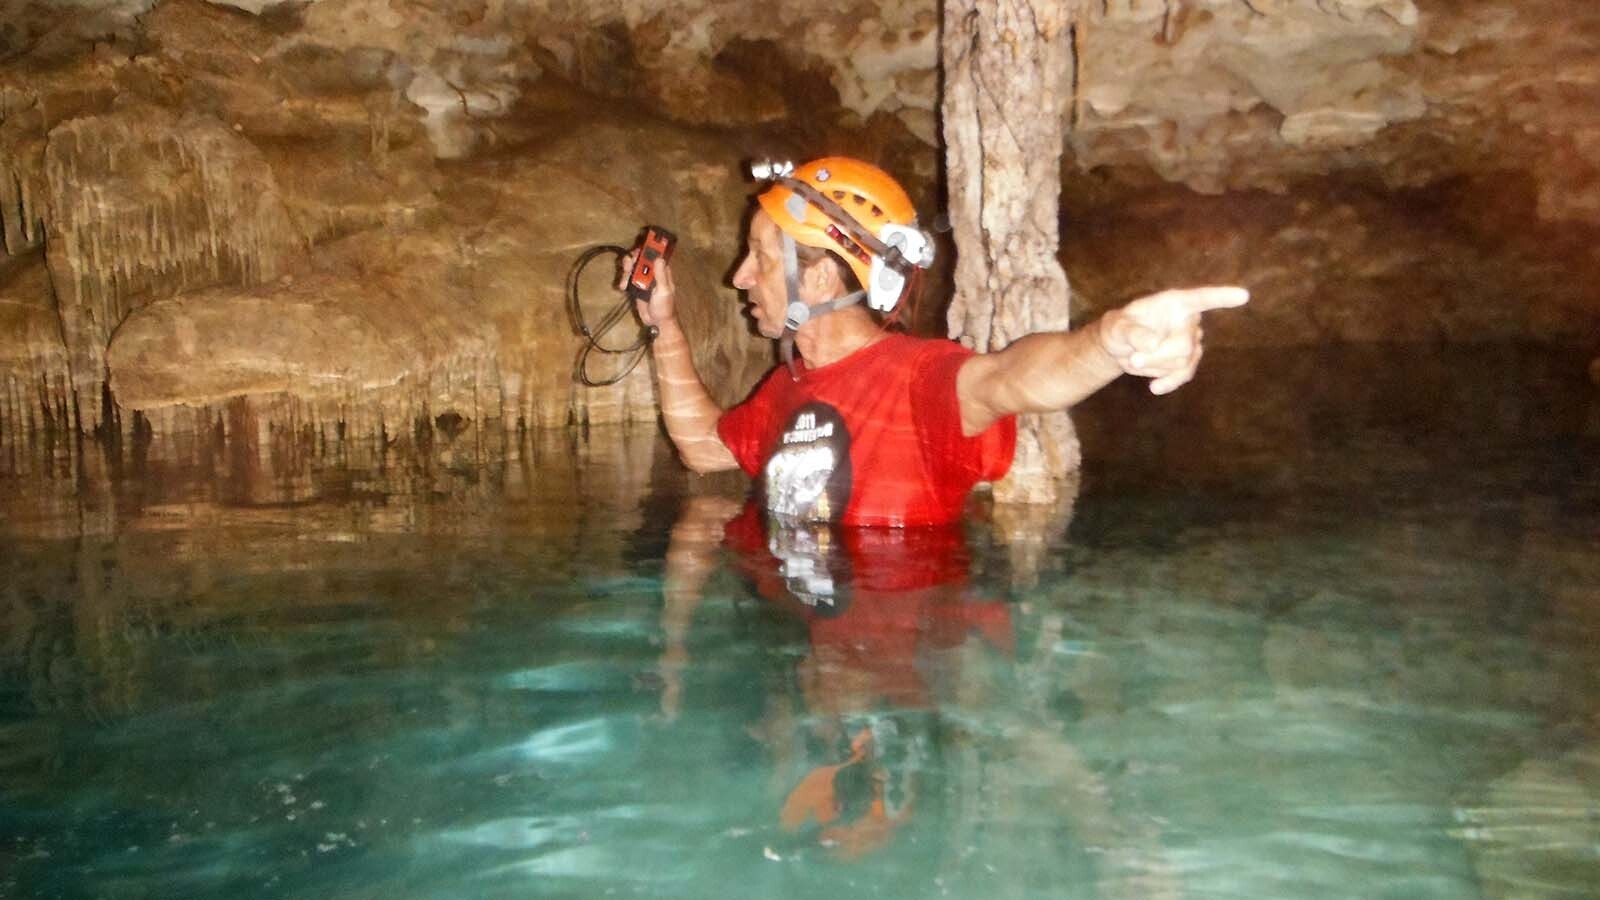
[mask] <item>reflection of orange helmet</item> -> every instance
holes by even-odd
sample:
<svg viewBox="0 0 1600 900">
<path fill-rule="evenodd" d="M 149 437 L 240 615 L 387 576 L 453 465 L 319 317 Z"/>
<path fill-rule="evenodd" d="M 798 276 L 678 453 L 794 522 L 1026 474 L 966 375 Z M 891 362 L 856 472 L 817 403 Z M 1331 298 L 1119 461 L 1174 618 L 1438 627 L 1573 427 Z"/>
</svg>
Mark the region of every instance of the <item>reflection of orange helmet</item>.
<svg viewBox="0 0 1600 900">
<path fill-rule="evenodd" d="M 786 831 L 797 831 L 813 820 L 821 827 L 818 840 L 842 860 L 857 860 L 884 847 L 910 818 L 915 804 L 911 770 L 919 764 L 916 758 L 903 758 L 895 768 L 885 764 L 872 727 L 863 727 L 850 740 L 850 756 L 841 763 L 820 766 L 807 773 L 785 799 L 780 812 L 780 823 Z M 841 792 L 854 793 L 849 787 L 865 788 L 865 796 L 841 797 Z M 859 766 L 856 779 L 843 779 L 844 775 Z M 843 780 L 859 782 L 850 786 L 839 784 Z M 895 730 L 891 724 L 883 729 L 891 733 Z"/>
<path fill-rule="evenodd" d="M 807 163 L 794 170 L 791 177 L 813 188 L 837 204 L 872 235 L 881 239 L 886 225 L 915 226 L 916 211 L 908 195 L 896 180 L 874 165 L 847 157 L 827 157 Z M 873 253 L 854 239 L 821 209 L 784 184 L 777 183 L 757 197 L 761 206 L 780 228 L 798 243 L 836 252 L 849 264 L 863 288 L 870 288 Z"/>
</svg>

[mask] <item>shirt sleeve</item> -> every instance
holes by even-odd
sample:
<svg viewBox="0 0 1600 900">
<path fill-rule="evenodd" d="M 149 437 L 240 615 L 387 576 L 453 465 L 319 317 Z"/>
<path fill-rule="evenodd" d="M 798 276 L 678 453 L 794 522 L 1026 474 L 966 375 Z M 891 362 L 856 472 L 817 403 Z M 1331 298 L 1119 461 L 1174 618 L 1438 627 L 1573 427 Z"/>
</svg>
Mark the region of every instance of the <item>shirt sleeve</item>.
<svg viewBox="0 0 1600 900">
<path fill-rule="evenodd" d="M 750 397 L 724 412 L 717 424 L 718 435 L 747 475 L 754 477 L 759 474 L 763 463 L 762 455 L 773 431 L 773 415 L 776 387 L 774 368 L 762 381 Z"/>
<path fill-rule="evenodd" d="M 930 471 L 965 490 L 976 482 L 997 480 L 1008 472 L 1015 451 L 1017 428 L 1015 415 L 1002 417 L 978 435 L 967 437 L 962 432 L 960 405 L 956 384 L 960 368 L 975 353 L 954 342 L 935 342 L 919 366 L 915 379 L 913 412 L 926 461 Z"/>
</svg>

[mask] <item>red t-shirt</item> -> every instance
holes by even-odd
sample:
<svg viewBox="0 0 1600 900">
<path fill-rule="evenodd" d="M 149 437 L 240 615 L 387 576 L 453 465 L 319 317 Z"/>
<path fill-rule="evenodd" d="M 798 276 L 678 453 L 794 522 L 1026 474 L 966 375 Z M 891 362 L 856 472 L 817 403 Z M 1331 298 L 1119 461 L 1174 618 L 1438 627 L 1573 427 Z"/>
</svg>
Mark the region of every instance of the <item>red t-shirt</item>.
<svg viewBox="0 0 1600 900">
<path fill-rule="evenodd" d="M 967 494 L 976 483 L 1003 477 L 1011 462 L 1016 440 L 1015 417 L 1005 417 L 977 436 L 963 437 L 956 387 L 957 372 L 973 352 L 953 342 L 891 334 L 840 361 L 817 369 L 804 369 L 798 382 L 781 366 L 770 372 L 749 399 L 723 414 L 717 432 L 748 475 L 761 478 L 768 510 L 781 516 L 849 525 L 900 526 L 949 523 L 959 517 Z"/>
</svg>

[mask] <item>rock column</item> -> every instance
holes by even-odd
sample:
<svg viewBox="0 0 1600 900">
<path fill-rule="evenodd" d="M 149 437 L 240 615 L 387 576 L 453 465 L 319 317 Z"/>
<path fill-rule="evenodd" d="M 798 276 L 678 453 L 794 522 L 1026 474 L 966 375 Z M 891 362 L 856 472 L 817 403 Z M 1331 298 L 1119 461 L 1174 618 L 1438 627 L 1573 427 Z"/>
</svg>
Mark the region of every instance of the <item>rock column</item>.
<svg viewBox="0 0 1600 900">
<path fill-rule="evenodd" d="M 1059 239 L 1058 216 L 1064 113 L 1072 88 L 1071 66 L 1078 4 L 1029 0 L 947 0 L 944 6 L 942 110 L 951 218 L 958 255 L 955 271 L 955 295 L 947 316 L 951 336 L 979 352 L 998 351 L 1029 332 L 1068 328 L 1068 282 L 1057 258 Z M 995 488 L 998 501 L 1049 503 L 1062 495 L 1062 479 L 1077 471 L 1081 450 L 1066 412 L 1026 417 L 1020 424 L 1017 451 L 1011 474 Z"/>
</svg>

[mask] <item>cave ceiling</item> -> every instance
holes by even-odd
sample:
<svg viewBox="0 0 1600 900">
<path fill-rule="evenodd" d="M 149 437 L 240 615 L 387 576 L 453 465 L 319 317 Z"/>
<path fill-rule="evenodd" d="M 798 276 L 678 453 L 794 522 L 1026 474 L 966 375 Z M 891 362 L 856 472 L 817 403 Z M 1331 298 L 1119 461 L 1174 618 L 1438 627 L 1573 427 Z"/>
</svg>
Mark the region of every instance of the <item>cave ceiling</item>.
<svg viewBox="0 0 1600 900">
<path fill-rule="evenodd" d="M 938 7 L 930 1 L 749 4 L 732 0 L 667 4 L 622 0 L 511 3 L 450 0 L 317 0 L 307 3 L 217 2 L 232 18 L 210 14 L 199 0 L 65 3 L 5 0 L 0 35 L 9 109 L 60 92 L 183 90 L 192 102 L 209 93 L 217 111 L 265 119 L 268 105 L 287 106 L 258 127 L 291 128 L 296 105 L 318 105 L 319 125 L 331 124 L 330 101 L 388 94 L 412 107 L 440 158 L 480 153 L 496 140 L 493 127 L 541 77 L 556 76 L 602 96 L 633 100 L 668 118 L 688 123 L 739 126 L 828 117 L 850 124 L 888 115 L 930 147 L 937 139 Z M 1278 186 L 1298 176 L 1366 166 L 1390 184 L 1415 185 L 1456 175 L 1519 169 L 1538 181 L 1540 214 L 1549 219 L 1593 220 L 1600 212 L 1600 81 L 1600 7 L 1557 0 L 1107 0 L 1087 3 L 1076 31 L 1071 108 L 1056 111 L 1071 123 L 1070 161 L 1079 168 L 1137 165 L 1201 191 Z"/>
</svg>

